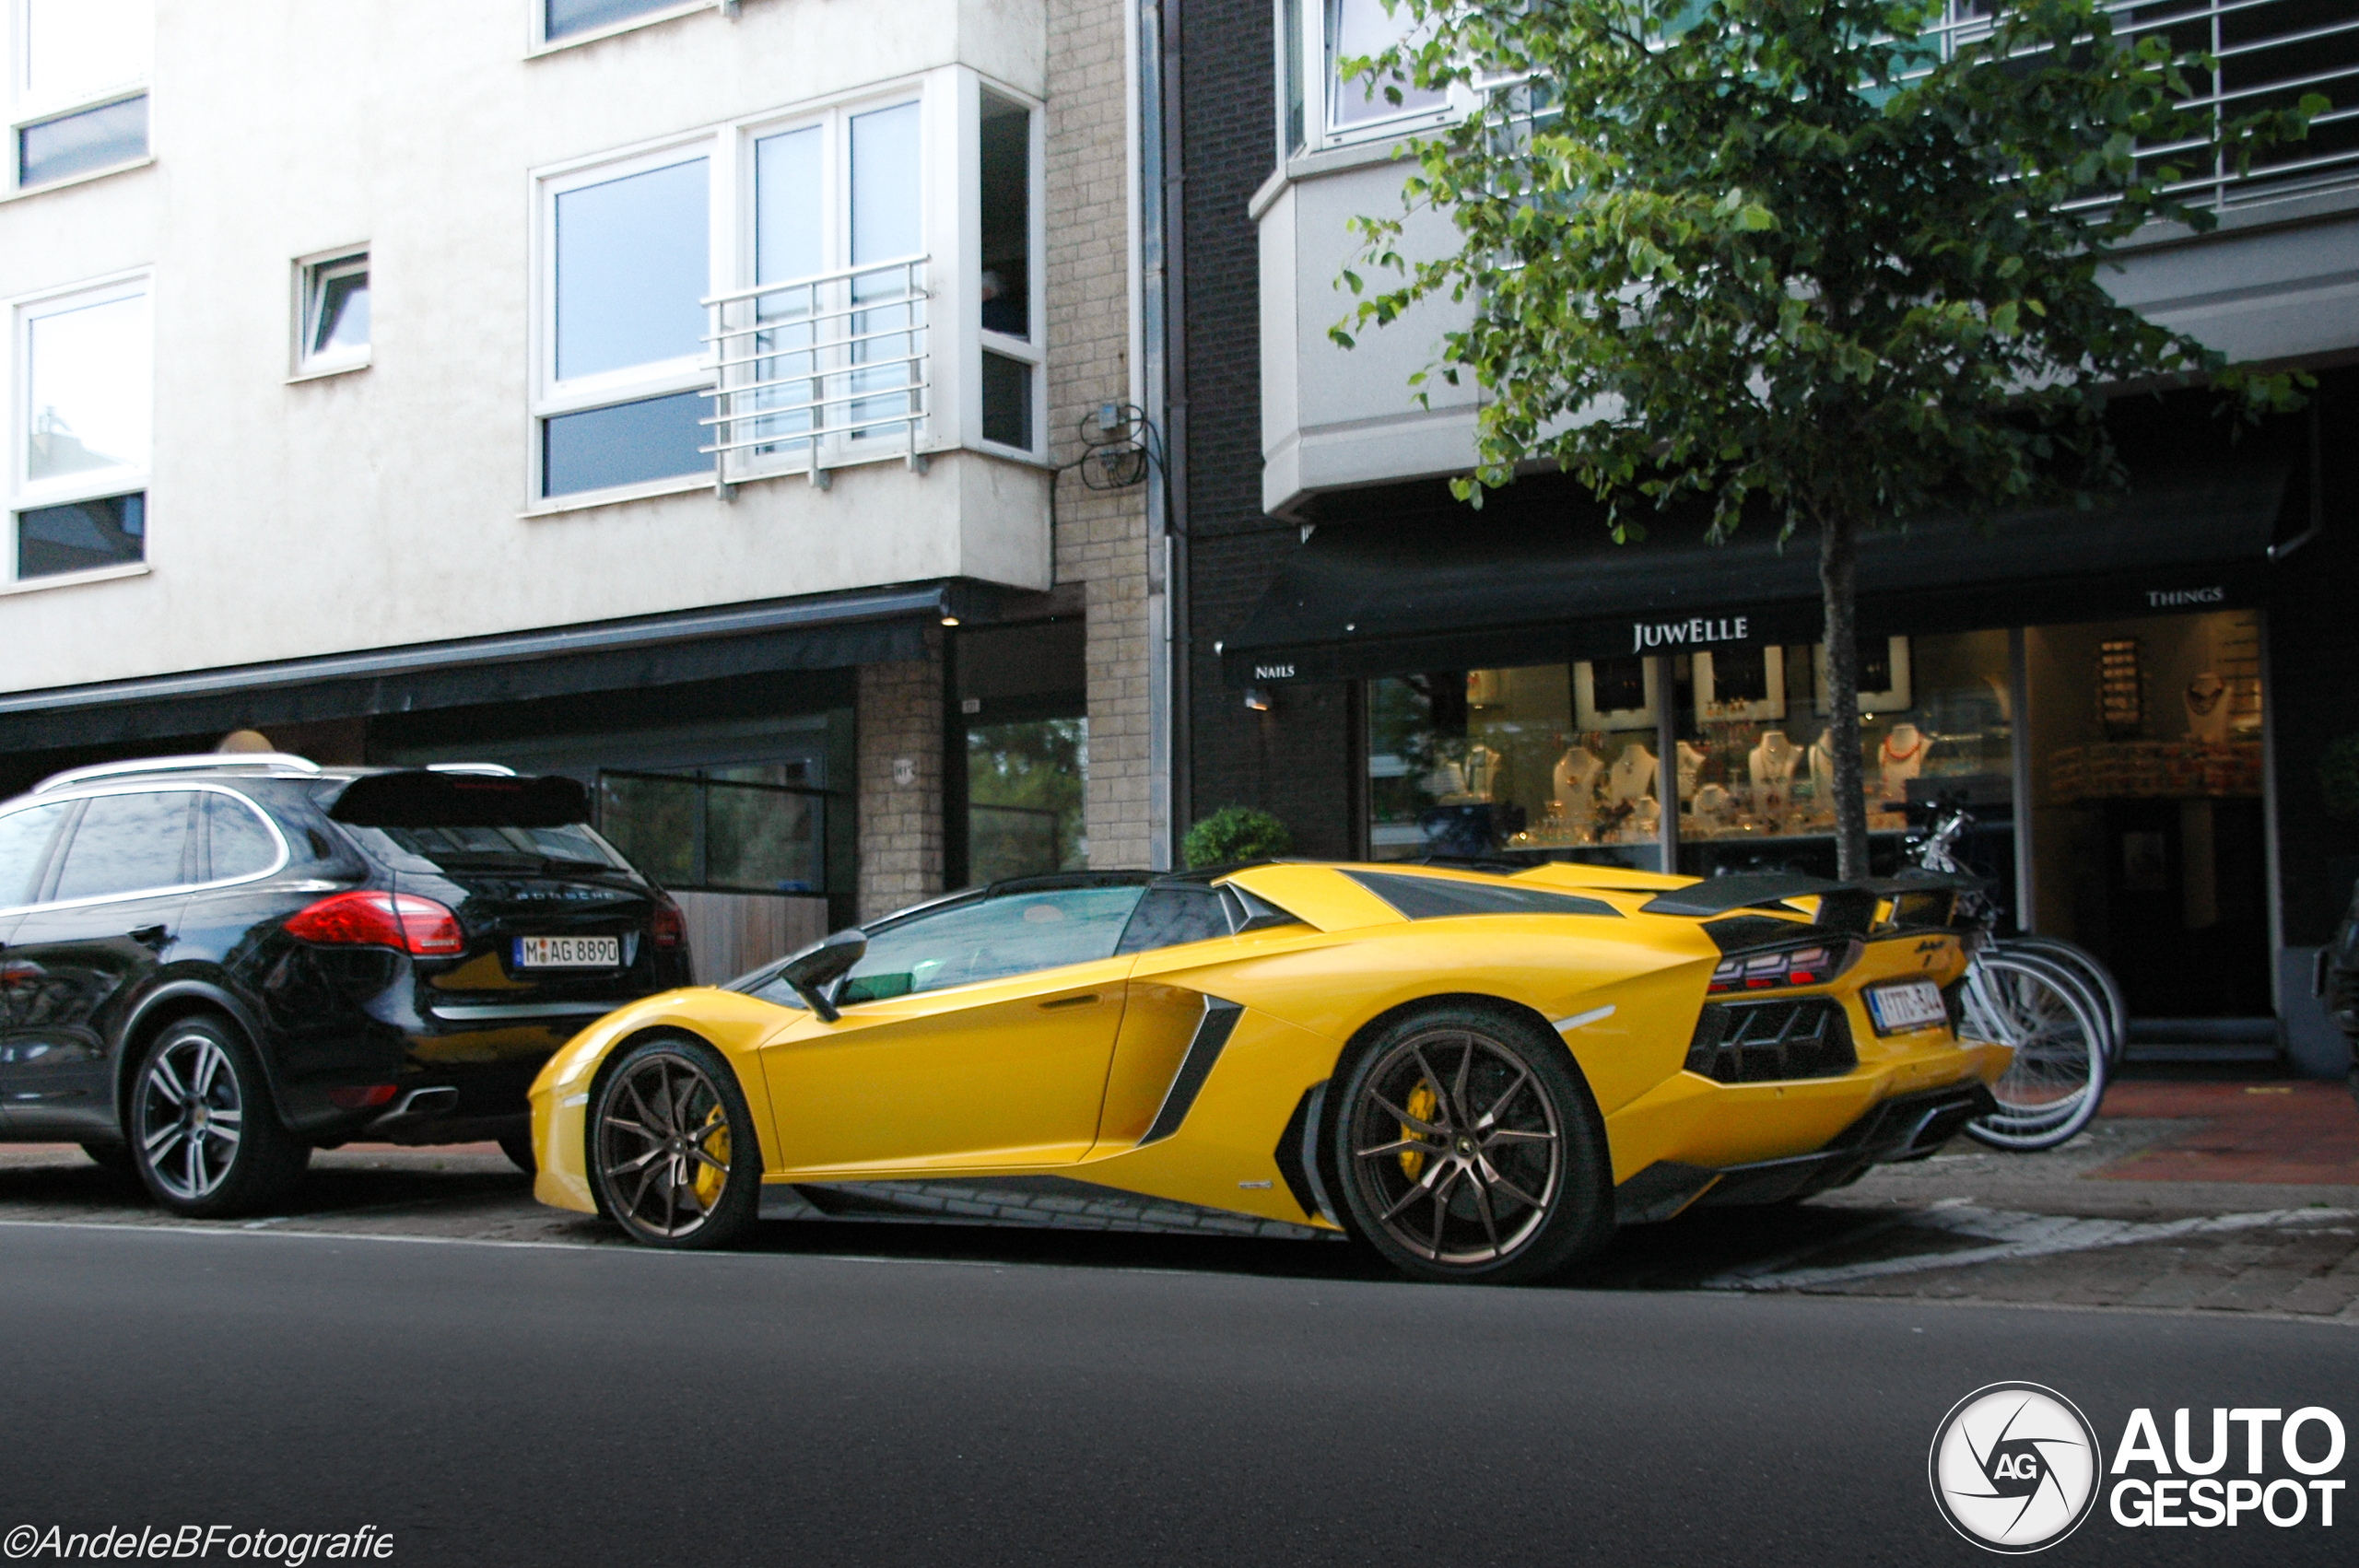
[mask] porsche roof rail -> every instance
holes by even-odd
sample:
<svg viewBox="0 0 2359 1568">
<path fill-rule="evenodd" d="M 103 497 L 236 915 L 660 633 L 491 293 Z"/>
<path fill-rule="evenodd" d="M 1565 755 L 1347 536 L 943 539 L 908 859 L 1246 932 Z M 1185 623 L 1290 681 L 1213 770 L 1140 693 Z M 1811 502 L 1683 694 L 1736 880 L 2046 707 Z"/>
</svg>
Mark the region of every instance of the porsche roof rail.
<svg viewBox="0 0 2359 1568">
<path fill-rule="evenodd" d="M 448 762 L 425 765 L 427 771 L 442 774 L 501 777 L 517 777 L 515 770 L 504 765 L 484 762 Z"/>
<path fill-rule="evenodd" d="M 73 767 L 50 776 L 31 787 L 35 794 L 94 779 L 143 774 L 217 769 L 241 769 L 314 776 L 323 772 L 317 764 L 298 755 L 277 753 L 211 753 L 147 758 Z"/>
</svg>

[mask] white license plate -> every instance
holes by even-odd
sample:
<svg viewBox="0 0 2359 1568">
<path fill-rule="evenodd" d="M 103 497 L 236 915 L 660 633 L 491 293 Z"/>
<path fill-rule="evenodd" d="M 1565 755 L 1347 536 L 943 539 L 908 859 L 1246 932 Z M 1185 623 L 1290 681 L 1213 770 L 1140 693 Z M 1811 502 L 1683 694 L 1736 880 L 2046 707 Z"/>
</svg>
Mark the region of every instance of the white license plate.
<svg viewBox="0 0 2359 1568">
<path fill-rule="evenodd" d="M 1865 996 L 1877 1033 L 1891 1034 L 1948 1024 L 1947 1011 L 1938 987 L 1928 979 L 1869 989 Z"/>
<path fill-rule="evenodd" d="M 612 968 L 621 966 L 620 938 L 616 936 L 590 936 L 582 937 L 521 937 L 513 939 L 513 966 L 520 969 L 564 968 Z"/>
</svg>

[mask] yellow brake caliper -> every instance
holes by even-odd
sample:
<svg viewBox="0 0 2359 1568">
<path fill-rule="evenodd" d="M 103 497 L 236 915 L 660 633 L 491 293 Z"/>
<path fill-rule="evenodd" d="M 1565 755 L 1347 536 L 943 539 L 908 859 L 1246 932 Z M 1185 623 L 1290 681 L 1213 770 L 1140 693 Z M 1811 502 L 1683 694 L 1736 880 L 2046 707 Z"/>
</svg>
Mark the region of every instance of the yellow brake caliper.
<svg viewBox="0 0 2359 1568">
<path fill-rule="evenodd" d="M 730 1139 L 726 1120 L 721 1107 L 715 1106 L 698 1139 L 698 1146 L 724 1166 L 730 1162 Z M 698 1161 L 691 1185 L 699 1205 L 709 1211 L 718 1200 L 727 1178 L 722 1172 Z"/>
<path fill-rule="evenodd" d="M 1405 1108 L 1409 1115 L 1430 1125 L 1438 1100 L 1430 1085 L 1421 1079 L 1410 1094 Z M 1426 1153 L 1421 1149 L 1406 1149 L 1399 1154 L 1400 1164 L 1406 1176 L 1414 1182 L 1420 1177 Z M 1401 1135 L 1404 1140 L 1421 1136 L 1415 1129 L 1403 1123 Z"/>
</svg>

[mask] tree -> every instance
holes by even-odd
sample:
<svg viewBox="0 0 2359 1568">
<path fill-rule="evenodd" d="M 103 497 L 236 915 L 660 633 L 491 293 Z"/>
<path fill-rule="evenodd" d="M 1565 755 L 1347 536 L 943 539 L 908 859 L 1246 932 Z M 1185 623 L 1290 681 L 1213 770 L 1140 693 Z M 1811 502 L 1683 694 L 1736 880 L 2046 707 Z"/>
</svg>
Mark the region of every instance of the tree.
<svg viewBox="0 0 2359 1568">
<path fill-rule="evenodd" d="M 2185 106 L 2208 62 L 2155 36 L 2117 37 L 2097 0 L 2013 0 L 1981 35 L 1943 46 L 1942 0 L 1387 0 L 1410 18 L 1402 45 L 1345 65 L 1398 102 L 1402 84 L 1456 90 L 1474 104 L 1464 119 L 1404 148 L 1416 161 L 1401 216 L 1356 218 L 1360 268 L 1395 275 L 1376 292 L 1348 267 L 1342 281 L 1362 299 L 1331 334 L 1344 346 L 1426 299 L 1473 307 L 1415 385 L 1472 375 L 1481 392 L 1475 469 L 1452 486 L 1472 505 L 1534 462 L 1553 462 L 1603 500 L 1617 544 L 1644 537 L 1644 514 L 1684 504 L 1708 509 L 1716 544 L 1743 522 L 1816 533 L 1827 652 L 1839 875 L 1867 874 L 1853 584 L 1858 535 L 1927 513 L 2068 498 L 2081 506 L 2127 483 L 2102 419 L 2112 391 L 2209 378 L 2241 418 L 2293 405 L 2296 378 L 2236 373 L 2197 340 L 2151 323 L 2112 299 L 2101 282 L 2116 245 L 2149 222 L 2212 225 L 2174 188 L 2220 149 L 2240 169 L 2258 148 L 2300 135 L 2323 99 L 2220 123 Z M 1408 256 L 1404 220 L 1427 208 L 1454 223 L 1461 248 L 1437 259 Z"/>
</svg>

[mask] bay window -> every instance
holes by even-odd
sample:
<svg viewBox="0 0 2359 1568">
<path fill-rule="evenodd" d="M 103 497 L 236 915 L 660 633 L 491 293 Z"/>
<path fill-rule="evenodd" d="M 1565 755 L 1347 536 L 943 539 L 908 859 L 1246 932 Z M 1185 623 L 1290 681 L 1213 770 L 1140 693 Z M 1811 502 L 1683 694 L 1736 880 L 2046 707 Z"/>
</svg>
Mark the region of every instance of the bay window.
<svg viewBox="0 0 2359 1568">
<path fill-rule="evenodd" d="M 945 67 L 908 83 L 730 123 L 648 148 L 544 171 L 538 178 L 534 497 L 570 505 L 796 473 L 824 486 L 830 468 L 894 456 L 921 468 L 932 451 L 968 445 L 1037 459 L 1040 429 L 1039 112 L 961 67 Z"/>
<path fill-rule="evenodd" d="M 146 499 L 152 426 L 152 345 L 147 278 L 143 275 L 18 301 L 11 308 L 12 370 L 7 404 L 9 425 L 7 578 L 20 581 L 137 564 L 145 558 Z"/>
<path fill-rule="evenodd" d="M 6 187 L 16 189 L 38 187 L 145 160 L 148 153 L 147 81 L 152 61 L 152 0 L 13 0 L 9 7 L 10 67 L 7 92 L 10 140 Z"/>
</svg>

